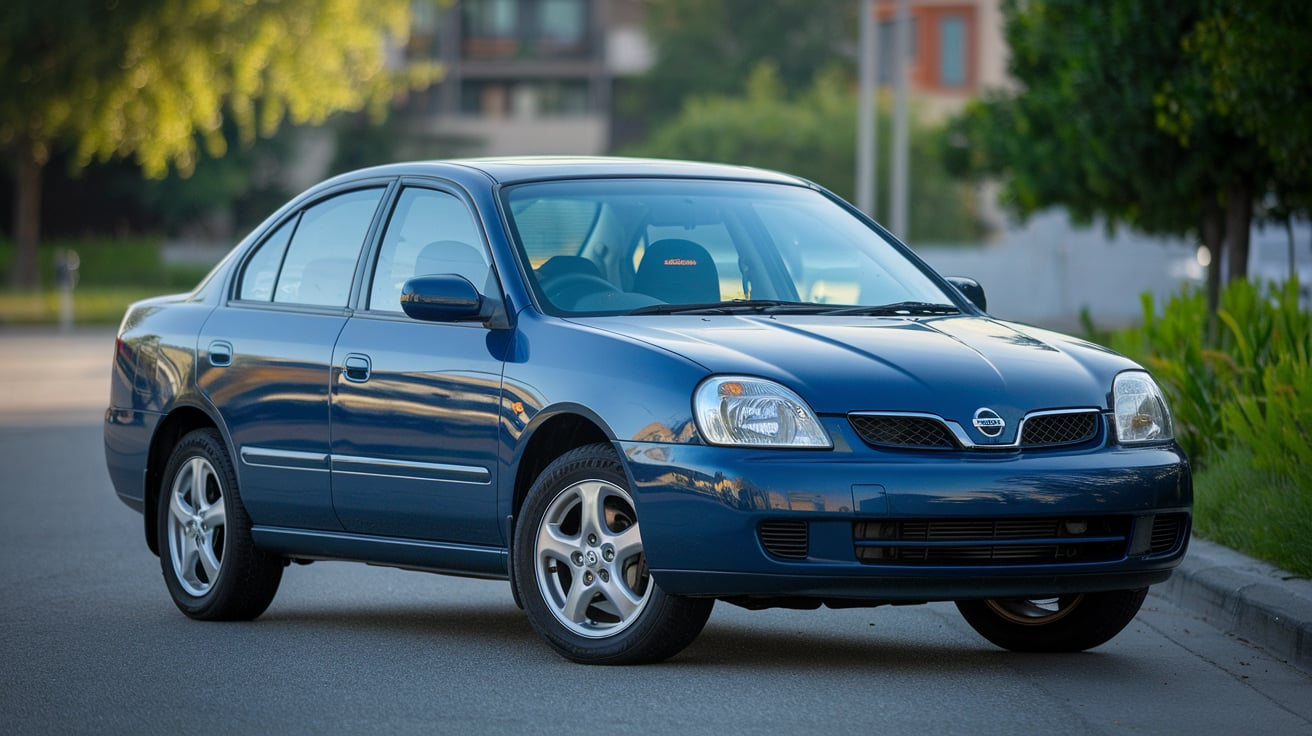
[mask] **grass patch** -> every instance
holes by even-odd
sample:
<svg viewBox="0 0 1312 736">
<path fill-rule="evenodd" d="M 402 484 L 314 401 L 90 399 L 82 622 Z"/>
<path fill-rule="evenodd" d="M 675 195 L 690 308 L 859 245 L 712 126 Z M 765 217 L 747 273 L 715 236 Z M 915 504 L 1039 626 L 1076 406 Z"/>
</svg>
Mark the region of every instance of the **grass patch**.
<svg viewBox="0 0 1312 736">
<path fill-rule="evenodd" d="M 169 292 L 165 289 L 144 287 L 80 287 L 75 291 L 74 306 L 74 325 L 117 325 L 121 320 L 128 305 L 136 301 Z M 0 291 L 0 325 L 56 325 L 60 318 L 60 294 L 56 291 L 48 289 L 36 292 L 22 292 Z"/>
<path fill-rule="evenodd" d="M 70 250 L 77 252 L 80 261 L 77 286 L 74 291 L 74 324 L 115 325 L 120 321 L 127 306 L 137 300 L 161 294 L 190 291 L 210 269 L 206 265 L 166 265 L 161 257 L 161 241 L 150 238 L 101 240 L 59 241 L 43 243 L 39 251 L 40 287 L 34 291 L 0 290 L 0 324 L 17 325 L 57 324 L 60 317 L 60 295 L 55 283 L 55 258 Z M 6 243 L 0 248 L 0 282 L 7 285 L 9 264 L 13 256 L 12 244 Z"/>
<path fill-rule="evenodd" d="M 1215 458 L 1210 466 L 1196 475 L 1194 529 L 1202 536 L 1251 556 L 1265 560 L 1299 576 L 1312 577 L 1312 477 L 1302 473 L 1274 473 L 1256 468 L 1251 453 L 1244 449 L 1231 449 Z"/>
</svg>

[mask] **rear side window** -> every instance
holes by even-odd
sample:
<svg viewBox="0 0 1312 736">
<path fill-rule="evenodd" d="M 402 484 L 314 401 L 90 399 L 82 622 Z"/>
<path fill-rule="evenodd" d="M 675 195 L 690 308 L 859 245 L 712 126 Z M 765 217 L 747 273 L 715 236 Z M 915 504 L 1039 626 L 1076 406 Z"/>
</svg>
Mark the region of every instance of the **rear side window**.
<svg viewBox="0 0 1312 736">
<path fill-rule="evenodd" d="M 347 305 L 353 275 L 360 251 L 383 191 L 378 188 L 346 193 L 321 202 L 307 209 L 302 216 L 290 243 L 278 280 L 274 297 L 274 302 L 337 307 Z"/>
<path fill-rule="evenodd" d="M 380 187 L 344 193 L 321 201 L 307 208 L 280 227 L 256 249 L 244 268 L 238 291 L 238 297 L 245 300 L 332 307 L 346 307 L 349 299 L 351 285 L 360 251 L 384 190 Z"/>
</svg>

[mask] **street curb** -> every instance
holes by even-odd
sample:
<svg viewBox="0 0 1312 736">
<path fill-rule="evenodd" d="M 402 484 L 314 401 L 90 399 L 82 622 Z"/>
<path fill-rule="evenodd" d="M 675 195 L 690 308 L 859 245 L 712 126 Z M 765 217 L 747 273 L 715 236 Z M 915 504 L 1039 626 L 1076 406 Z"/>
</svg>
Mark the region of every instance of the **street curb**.
<svg viewBox="0 0 1312 736">
<path fill-rule="evenodd" d="M 1304 671 L 1312 672 L 1312 582 L 1209 541 L 1193 536 L 1184 561 L 1167 582 L 1156 587 L 1153 591 L 1177 605 L 1198 615 L 1222 630 L 1261 646 Z"/>
</svg>

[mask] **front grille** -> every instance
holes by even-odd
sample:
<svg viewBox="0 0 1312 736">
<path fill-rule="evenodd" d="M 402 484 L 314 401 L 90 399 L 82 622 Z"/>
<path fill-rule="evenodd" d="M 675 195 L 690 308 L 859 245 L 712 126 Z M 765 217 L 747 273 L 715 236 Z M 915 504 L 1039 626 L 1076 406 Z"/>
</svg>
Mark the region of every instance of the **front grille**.
<svg viewBox="0 0 1312 736">
<path fill-rule="evenodd" d="M 854 414 L 849 417 L 850 423 L 864 442 L 874 446 L 893 447 L 911 449 L 958 449 L 958 445 L 949 431 L 940 421 L 929 417 L 889 415 L 864 415 Z"/>
<path fill-rule="evenodd" d="M 961 450 L 962 446 L 944 421 L 938 417 L 923 415 L 854 413 L 848 416 L 850 424 L 865 443 L 876 448 L 910 450 Z M 1005 449 L 1040 449 L 1079 444 L 1090 441 L 1098 435 L 1101 419 L 1098 410 L 1031 414 L 1024 419 L 1019 443 L 1011 445 L 984 444 L 970 449 L 994 450 Z"/>
<path fill-rule="evenodd" d="M 1150 554 L 1160 554 L 1169 552 L 1175 549 L 1179 541 L 1185 518 L 1184 514 L 1167 514 L 1154 517 L 1150 541 Z"/>
<path fill-rule="evenodd" d="M 1023 447 L 1031 448 L 1082 443 L 1091 439 L 1098 433 L 1099 413 L 1090 411 L 1075 413 L 1045 414 L 1029 417 L 1024 421 L 1021 443 Z"/>
<path fill-rule="evenodd" d="M 772 520 L 761 522 L 758 527 L 758 536 L 762 545 L 770 555 L 783 559 L 792 560 L 804 559 L 808 556 L 809 540 L 808 526 L 806 522 L 793 520 Z"/>
<path fill-rule="evenodd" d="M 1131 522 L 1128 517 L 956 520 L 903 520 L 861 521 L 853 523 L 854 547 L 857 560 L 867 564 L 902 565 L 1041 565 L 1116 561 L 1125 556 Z"/>
</svg>

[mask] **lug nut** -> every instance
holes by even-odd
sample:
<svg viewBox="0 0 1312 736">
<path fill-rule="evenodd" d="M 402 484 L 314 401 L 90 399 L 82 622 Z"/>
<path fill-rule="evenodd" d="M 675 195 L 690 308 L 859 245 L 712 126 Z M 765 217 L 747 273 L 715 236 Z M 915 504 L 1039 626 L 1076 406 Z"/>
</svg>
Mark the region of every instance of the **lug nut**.
<svg viewBox="0 0 1312 736">
<path fill-rule="evenodd" d="M 588 534 L 588 543 L 595 546 L 598 540 L 597 536 L 594 534 Z"/>
</svg>

